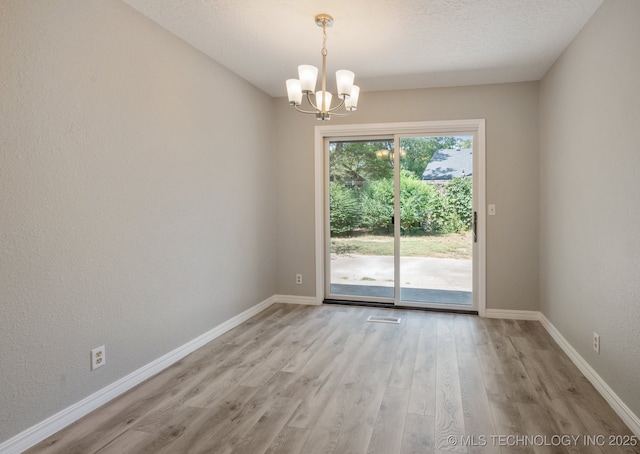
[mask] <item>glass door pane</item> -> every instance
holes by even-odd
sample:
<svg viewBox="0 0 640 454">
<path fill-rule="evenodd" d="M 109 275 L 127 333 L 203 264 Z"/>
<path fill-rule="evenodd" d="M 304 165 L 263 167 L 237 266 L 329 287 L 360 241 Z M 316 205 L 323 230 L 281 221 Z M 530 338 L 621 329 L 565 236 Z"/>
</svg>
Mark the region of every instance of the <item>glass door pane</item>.
<svg viewBox="0 0 640 454">
<path fill-rule="evenodd" d="M 392 138 L 376 140 L 329 140 L 329 218 L 330 255 L 327 265 L 328 286 L 327 293 L 329 299 L 337 299 L 393 302 L 395 295 L 394 280 L 394 142 Z"/>
<path fill-rule="evenodd" d="M 439 137 L 428 136 L 424 137 L 400 137 L 400 242 L 399 275 L 400 301 L 428 305 L 472 306 L 473 271 L 472 260 L 473 240 L 471 229 L 473 210 L 472 202 L 473 176 L 472 136 L 445 136 Z"/>
</svg>

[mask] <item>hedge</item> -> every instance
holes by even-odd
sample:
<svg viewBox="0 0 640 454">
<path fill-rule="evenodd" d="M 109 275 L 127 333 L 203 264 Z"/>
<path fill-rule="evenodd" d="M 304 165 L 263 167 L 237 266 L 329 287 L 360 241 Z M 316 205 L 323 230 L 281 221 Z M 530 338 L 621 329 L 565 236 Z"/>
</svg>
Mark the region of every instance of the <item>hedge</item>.
<svg viewBox="0 0 640 454">
<path fill-rule="evenodd" d="M 409 171 L 402 170 L 400 177 L 400 225 L 403 233 L 418 233 L 422 232 L 443 233 L 455 233 L 471 229 L 472 215 L 472 180 L 467 178 L 454 178 L 440 190 L 432 184 L 419 179 Z M 330 217 L 331 233 L 335 235 L 351 234 L 356 229 L 371 233 L 391 233 L 393 229 L 393 214 L 394 184 L 391 178 L 371 181 L 362 188 L 353 188 L 337 182 L 330 182 Z"/>
</svg>

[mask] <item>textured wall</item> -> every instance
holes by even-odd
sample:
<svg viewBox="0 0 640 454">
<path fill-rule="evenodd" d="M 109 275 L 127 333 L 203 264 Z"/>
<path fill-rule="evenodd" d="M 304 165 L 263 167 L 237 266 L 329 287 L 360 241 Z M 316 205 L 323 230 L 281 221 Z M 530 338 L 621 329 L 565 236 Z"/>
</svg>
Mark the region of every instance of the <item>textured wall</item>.
<svg viewBox="0 0 640 454">
<path fill-rule="evenodd" d="M 117 0 L 3 0 L 0 9 L 0 393 L 0 442 L 10 437 L 205 332 L 275 293 L 275 176 L 273 153 L 273 100 Z M 108 365 L 90 373 L 89 350 L 105 343 Z"/>
<path fill-rule="evenodd" d="M 640 3 L 636 0 L 607 0 L 541 82 L 540 122 L 541 126 L 541 310 L 566 338 L 636 414 L 640 414 L 640 240 L 638 235 L 640 190 L 640 90 L 638 86 L 640 70 L 640 27 Z M 596 355 L 591 346 L 593 331 L 601 335 L 601 353 Z"/>
<path fill-rule="evenodd" d="M 533 310 L 538 308 L 538 83 L 525 83 L 385 92 L 367 92 L 362 94 L 358 112 L 344 119 L 331 119 L 336 123 L 369 123 L 482 118 L 486 119 L 487 203 L 496 203 L 498 215 L 487 218 L 487 308 Z M 278 247 L 278 293 L 315 297 L 314 204 L 314 128 L 319 122 L 312 116 L 301 115 L 288 106 L 286 99 L 278 99 L 276 103 L 279 180 L 277 193 L 279 242 Z M 302 287 L 295 284 L 295 273 L 303 273 L 305 277 Z"/>
</svg>

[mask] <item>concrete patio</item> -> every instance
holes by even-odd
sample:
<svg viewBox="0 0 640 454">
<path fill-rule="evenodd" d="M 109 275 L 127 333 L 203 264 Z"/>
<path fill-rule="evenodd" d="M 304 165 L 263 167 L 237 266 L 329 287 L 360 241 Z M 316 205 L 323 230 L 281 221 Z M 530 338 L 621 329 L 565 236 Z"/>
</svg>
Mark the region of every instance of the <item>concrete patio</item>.
<svg viewBox="0 0 640 454">
<path fill-rule="evenodd" d="M 449 304 L 472 305 L 472 259 L 461 259 L 422 257 L 403 257 L 400 264 L 401 276 L 401 299 L 407 301 Z M 394 282 L 393 256 L 347 255 L 331 254 L 331 293 L 336 295 L 393 298 Z"/>
</svg>

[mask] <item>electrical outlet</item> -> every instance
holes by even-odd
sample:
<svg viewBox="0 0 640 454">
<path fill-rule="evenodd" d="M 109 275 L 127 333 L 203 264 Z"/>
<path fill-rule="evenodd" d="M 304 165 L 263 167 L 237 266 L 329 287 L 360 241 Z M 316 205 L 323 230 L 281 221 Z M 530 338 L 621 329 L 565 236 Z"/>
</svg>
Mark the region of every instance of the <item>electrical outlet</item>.
<svg viewBox="0 0 640 454">
<path fill-rule="evenodd" d="M 105 346 L 103 345 L 92 350 L 90 355 L 91 361 L 91 370 L 94 370 L 105 365 L 106 361 L 106 357 Z"/>
<path fill-rule="evenodd" d="M 599 354 L 600 352 L 600 336 L 596 333 L 594 331 L 593 336 L 593 348 L 595 351 L 595 352 Z"/>
<path fill-rule="evenodd" d="M 296 284 L 301 285 L 302 283 L 302 274 L 296 274 Z"/>
</svg>

